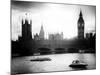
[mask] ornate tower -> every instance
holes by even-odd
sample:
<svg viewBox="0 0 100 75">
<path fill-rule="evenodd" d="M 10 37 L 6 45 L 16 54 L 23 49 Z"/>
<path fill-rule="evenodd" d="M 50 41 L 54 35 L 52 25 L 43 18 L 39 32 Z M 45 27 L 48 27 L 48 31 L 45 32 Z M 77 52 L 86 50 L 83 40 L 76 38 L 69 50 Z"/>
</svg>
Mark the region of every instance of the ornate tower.
<svg viewBox="0 0 100 75">
<path fill-rule="evenodd" d="M 82 11 L 80 11 L 78 22 L 78 39 L 84 39 L 84 23 L 85 25 L 82 13 Z"/>
<path fill-rule="evenodd" d="M 30 23 L 27 19 L 23 20 L 22 21 L 22 38 L 23 40 L 27 40 L 32 39 L 32 28 L 31 30 L 32 21 L 30 19 Z"/>
<path fill-rule="evenodd" d="M 39 35 L 40 40 L 43 40 L 44 38 L 44 31 L 43 26 L 42 24 L 41 29 Z"/>
</svg>

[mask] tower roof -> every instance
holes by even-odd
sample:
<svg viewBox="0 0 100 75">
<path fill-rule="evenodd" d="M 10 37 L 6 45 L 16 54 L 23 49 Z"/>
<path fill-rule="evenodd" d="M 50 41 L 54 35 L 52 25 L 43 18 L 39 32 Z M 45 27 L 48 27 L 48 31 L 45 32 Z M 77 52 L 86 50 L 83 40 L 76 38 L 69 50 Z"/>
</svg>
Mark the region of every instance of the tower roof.
<svg viewBox="0 0 100 75">
<path fill-rule="evenodd" d="M 40 34 L 39 32 L 39 37 L 40 39 L 44 39 L 44 32 L 43 25 L 41 25 Z"/>
<path fill-rule="evenodd" d="M 83 14 L 82 15 L 82 10 L 80 8 L 80 12 L 78 22 L 83 23 L 84 23 Z"/>
<path fill-rule="evenodd" d="M 79 16 L 82 16 L 82 10 L 80 10 L 80 12 Z"/>
<path fill-rule="evenodd" d="M 43 25 L 41 25 L 40 33 L 44 33 Z"/>
<path fill-rule="evenodd" d="M 43 25 L 41 25 L 41 30 L 43 30 Z"/>
</svg>

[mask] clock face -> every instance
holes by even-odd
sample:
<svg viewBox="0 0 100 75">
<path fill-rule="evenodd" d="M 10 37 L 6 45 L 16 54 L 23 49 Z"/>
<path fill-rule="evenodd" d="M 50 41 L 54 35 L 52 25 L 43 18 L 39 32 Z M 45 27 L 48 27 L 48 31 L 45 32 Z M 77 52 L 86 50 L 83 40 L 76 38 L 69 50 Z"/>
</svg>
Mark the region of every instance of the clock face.
<svg viewBox="0 0 100 75">
<path fill-rule="evenodd" d="M 82 26 L 84 26 L 84 24 L 82 22 Z"/>
<path fill-rule="evenodd" d="M 80 26 L 80 23 L 77 25 Z"/>
<path fill-rule="evenodd" d="M 83 28 L 84 24 L 83 23 L 79 23 L 78 26 L 82 26 Z"/>
</svg>

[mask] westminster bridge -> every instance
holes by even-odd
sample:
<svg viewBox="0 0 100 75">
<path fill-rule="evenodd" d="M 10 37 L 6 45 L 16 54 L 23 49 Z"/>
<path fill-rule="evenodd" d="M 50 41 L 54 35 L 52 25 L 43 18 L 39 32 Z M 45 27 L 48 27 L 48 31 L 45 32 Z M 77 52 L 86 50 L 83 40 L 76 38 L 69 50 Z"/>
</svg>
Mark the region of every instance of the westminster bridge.
<svg viewBox="0 0 100 75">
<path fill-rule="evenodd" d="M 94 46 L 94 43 L 87 41 L 89 40 L 84 39 L 82 40 L 77 39 L 73 40 L 29 40 L 21 41 L 13 42 L 12 45 L 12 53 L 19 53 L 27 55 L 28 54 L 33 54 L 31 55 L 39 53 L 44 54 L 60 53 L 66 53 L 64 52 L 68 53 L 83 52 L 84 52 L 88 49 Z M 87 52 L 92 52 L 90 51 L 89 51 Z"/>
</svg>

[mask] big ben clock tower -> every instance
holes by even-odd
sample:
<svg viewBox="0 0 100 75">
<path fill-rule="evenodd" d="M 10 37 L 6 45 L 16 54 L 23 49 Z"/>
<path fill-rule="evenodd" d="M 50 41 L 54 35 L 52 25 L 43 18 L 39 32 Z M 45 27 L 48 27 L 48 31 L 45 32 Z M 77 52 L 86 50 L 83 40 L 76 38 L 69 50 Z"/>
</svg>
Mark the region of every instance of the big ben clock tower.
<svg viewBox="0 0 100 75">
<path fill-rule="evenodd" d="M 78 22 L 78 39 L 84 39 L 84 23 L 85 25 L 82 13 L 82 11 L 80 11 Z"/>
</svg>

